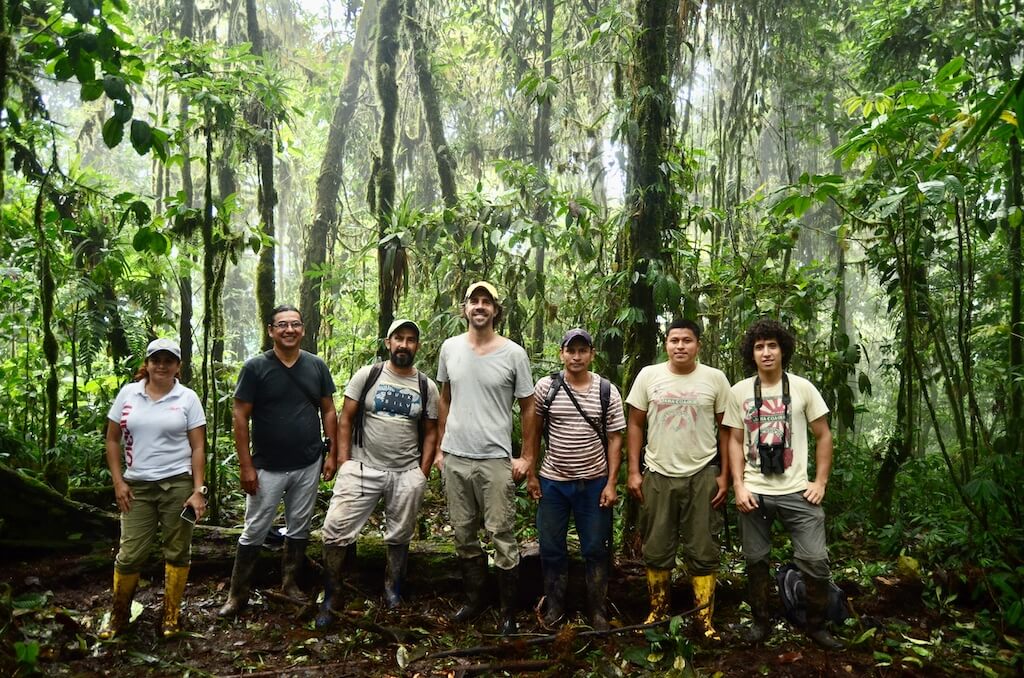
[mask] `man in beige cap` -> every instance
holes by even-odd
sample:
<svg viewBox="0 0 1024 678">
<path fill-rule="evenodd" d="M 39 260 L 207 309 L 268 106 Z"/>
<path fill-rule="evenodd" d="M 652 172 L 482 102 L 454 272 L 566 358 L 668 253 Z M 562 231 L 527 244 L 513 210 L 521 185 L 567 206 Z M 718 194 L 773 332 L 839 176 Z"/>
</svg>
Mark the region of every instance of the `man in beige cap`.
<svg viewBox="0 0 1024 678">
<path fill-rule="evenodd" d="M 325 598 L 316 621 L 317 628 L 327 628 L 340 604 L 340 585 L 346 566 L 348 546 L 354 543 L 381 498 L 385 501 L 385 543 L 387 547 L 387 564 L 385 580 L 385 604 L 393 610 L 400 605 L 410 545 L 436 447 L 439 392 L 436 385 L 414 366 L 420 339 L 420 327 L 412 320 L 398 319 L 391 324 L 385 343 L 390 355 L 387 361 L 360 368 L 347 384 L 338 424 L 338 472 L 331 501 L 323 527 L 323 549 L 325 568 Z"/>
<path fill-rule="evenodd" d="M 478 538 L 481 526 L 485 530 L 495 550 L 501 606 L 500 632 L 505 635 L 516 631 L 515 604 L 518 593 L 519 548 L 514 533 L 515 503 L 515 482 L 526 478 L 536 458 L 533 430 L 537 424 L 534 414 L 533 382 L 527 354 L 521 346 L 497 333 L 496 326 L 503 314 L 496 288 L 485 280 L 471 284 L 465 294 L 461 312 L 468 322 L 468 331 L 443 342 L 438 359 L 438 381 L 442 384 L 439 429 L 440 444 L 435 463 L 441 469 L 453 531 L 467 597 L 466 603 L 454 614 L 454 621 L 465 622 L 477 617 L 486 607 L 487 557 Z M 512 459 L 512 403 L 519 401 L 523 442 L 521 457 Z"/>
</svg>

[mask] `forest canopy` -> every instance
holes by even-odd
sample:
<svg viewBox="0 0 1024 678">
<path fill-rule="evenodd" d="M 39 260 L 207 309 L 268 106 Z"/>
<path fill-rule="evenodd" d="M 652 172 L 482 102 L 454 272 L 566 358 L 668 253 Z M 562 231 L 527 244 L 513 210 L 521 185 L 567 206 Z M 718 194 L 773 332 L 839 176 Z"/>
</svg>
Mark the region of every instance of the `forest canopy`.
<svg viewBox="0 0 1024 678">
<path fill-rule="evenodd" d="M 423 329 L 419 368 L 434 375 L 440 341 L 461 331 L 460 294 L 471 280 L 490 279 L 501 290 L 505 312 L 500 332 L 526 347 L 536 379 L 556 369 L 558 340 L 569 327 L 586 327 L 597 340 L 596 370 L 625 390 L 642 367 L 663 358 L 664 327 L 676 316 L 697 319 L 705 329 L 700 358 L 736 381 L 746 376 L 736 346 L 746 326 L 763 315 L 781 319 L 799 338 L 792 369 L 818 385 L 830 409 L 837 450 L 827 498 L 831 541 L 887 562 L 909 555 L 963 603 L 980 605 L 998 635 L 1024 632 L 1024 335 L 1021 256 L 1024 21 L 1016 1 L 952 3 L 923 0 L 660 1 L 448 0 L 0 0 L 0 299 L 1 463 L 66 495 L 111 483 L 101 452 L 107 409 L 154 337 L 173 337 L 182 344 L 182 379 L 200 395 L 206 410 L 213 521 L 234 525 L 241 497 L 230 429 L 230 399 L 241 362 L 267 347 L 266 318 L 276 304 L 299 305 L 306 321 L 304 348 L 325 358 L 339 384 L 381 352 L 384 331 L 395 317 L 415 318 Z M 627 507 L 616 523 L 622 549 L 635 522 Z"/>
</svg>

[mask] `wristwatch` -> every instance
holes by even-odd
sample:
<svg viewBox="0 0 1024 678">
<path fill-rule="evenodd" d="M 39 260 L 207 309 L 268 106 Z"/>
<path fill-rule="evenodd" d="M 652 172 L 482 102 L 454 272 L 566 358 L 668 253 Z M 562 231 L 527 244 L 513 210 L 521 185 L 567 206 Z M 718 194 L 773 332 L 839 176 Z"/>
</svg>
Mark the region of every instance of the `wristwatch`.
<svg viewBox="0 0 1024 678">
<path fill-rule="evenodd" d="M 199 487 L 194 489 L 194 492 L 198 492 L 199 493 L 205 497 L 208 493 L 208 487 L 205 485 Z"/>
</svg>

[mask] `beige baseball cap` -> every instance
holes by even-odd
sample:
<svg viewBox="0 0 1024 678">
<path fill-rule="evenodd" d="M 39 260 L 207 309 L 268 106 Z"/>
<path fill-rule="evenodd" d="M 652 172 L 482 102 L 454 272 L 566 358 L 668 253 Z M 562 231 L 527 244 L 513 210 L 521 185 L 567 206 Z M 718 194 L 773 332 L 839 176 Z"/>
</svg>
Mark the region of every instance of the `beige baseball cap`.
<svg viewBox="0 0 1024 678">
<path fill-rule="evenodd" d="M 464 301 L 469 299 L 478 288 L 484 288 L 492 298 L 495 303 L 499 303 L 499 297 L 498 292 L 494 285 L 486 281 L 478 281 L 469 285 L 464 296 Z"/>
<path fill-rule="evenodd" d="M 407 325 L 412 327 L 415 331 L 418 338 L 421 333 L 420 327 L 413 321 L 409 319 L 396 319 L 391 324 L 388 330 L 386 337 L 389 338 L 400 328 Z"/>
</svg>

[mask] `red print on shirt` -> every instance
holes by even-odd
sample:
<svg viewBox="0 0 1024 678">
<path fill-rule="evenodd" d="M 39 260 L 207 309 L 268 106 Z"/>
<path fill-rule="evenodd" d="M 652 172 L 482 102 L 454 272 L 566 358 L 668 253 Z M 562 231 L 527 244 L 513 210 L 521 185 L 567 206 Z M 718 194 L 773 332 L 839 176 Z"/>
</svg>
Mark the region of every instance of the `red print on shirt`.
<svg viewBox="0 0 1024 678">
<path fill-rule="evenodd" d="M 131 404 L 126 403 L 122 409 L 119 425 L 123 435 L 126 464 L 130 468 L 133 463 L 133 437 L 127 426 L 127 420 L 132 408 Z"/>
</svg>

